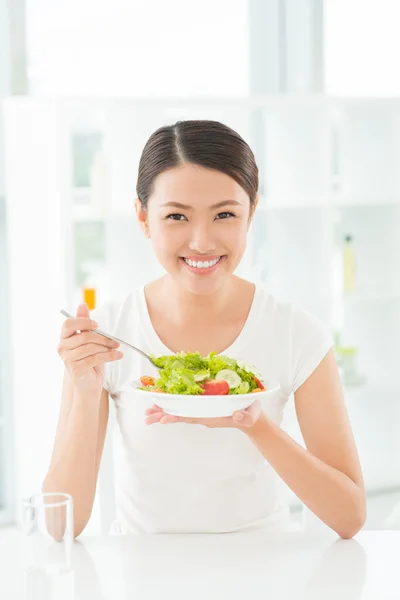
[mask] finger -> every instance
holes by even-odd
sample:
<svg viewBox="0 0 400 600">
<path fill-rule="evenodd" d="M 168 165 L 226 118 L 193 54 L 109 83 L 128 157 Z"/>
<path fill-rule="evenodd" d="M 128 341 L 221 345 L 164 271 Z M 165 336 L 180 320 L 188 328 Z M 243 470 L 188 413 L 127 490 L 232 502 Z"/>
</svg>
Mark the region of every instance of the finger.
<svg viewBox="0 0 400 600">
<path fill-rule="evenodd" d="M 86 302 L 82 302 L 84 303 L 80 303 L 77 308 L 76 315 L 78 317 L 83 317 L 90 318 L 90 312 Z"/>
<path fill-rule="evenodd" d="M 98 328 L 98 324 L 94 321 L 87 317 L 72 317 L 65 320 L 62 327 L 61 334 L 62 338 L 68 338 L 75 334 L 78 331 L 85 331 L 94 330 Z"/>
<path fill-rule="evenodd" d="M 112 351 L 110 352 L 99 352 L 93 355 L 77 361 L 67 361 L 73 364 L 78 377 L 87 373 L 89 370 L 106 362 L 110 362 L 119 360 L 123 357 L 123 353 L 116 351 Z"/>
<path fill-rule="evenodd" d="M 151 415 L 150 415 L 145 418 L 145 422 L 148 426 L 149 425 L 160 422 L 160 420 L 164 415 L 164 413 L 162 412 L 158 412 Z"/>
<path fill-rule="evenodd" d="M 173 415 L 163 414 L 163 415 L 160 420 L 160 423 L 163 424 L 168 424 L 177 422 L 179 420 L 178 417 L 177 417 Z"/>
<path fill-rule="evenodd" d="M 233 421 L 242 427 L 248 427 L 253 425 L 254 423 L 254 419 L 251 413 L 250 413 L 246 410 L 242 410 L 240 411 L 236 411 L 233 415 Z"/>
<path fill-rule="evenodd" d="M 76 348 L 85 344 L 94 344 L 101 348 L 115 348 L 119 347 L 120 343 L 109 339 L 94 333 L 90 331 L 83 332 L 83 333 L 69 337 L 62 342 L 63 347 L 67 350 L 72 350 Z"/>
<path fill-rule="evenodd" d="M 146 415 L 150 415 L 157 412 L 160 412 L 160 410 L 157 406 L 157 408 L 155 407 L 151 407 L 153 408 L 148 408 L 145 412 Z"/>
<path fill-rule="evenodd" d="M 96 355 L 102 355 L 106 354 L 112 357 L 122 355 L 122 352 L 119 350 L 106 348 L 102 346 L 95 344 L 85 344 L 68 353 L 67 352 L 67 357 L 74 361 L 78 361 L 83 360 L 89 357 L 92 357 Z"/>
<path fill-rule="evenodd" d="M 172 415 L 168 415 L 164 413 L 165 416 L 170 417 L 174 420 L 173 421 L 168 419 L 167 423 L 168 422 L 177 422 L 191 424 L 203 424 L 202 420 L 200 419 L 184 417 L 179 417 Z M 205 422 L 208 419 L 204 419 Z"/>
</svg>

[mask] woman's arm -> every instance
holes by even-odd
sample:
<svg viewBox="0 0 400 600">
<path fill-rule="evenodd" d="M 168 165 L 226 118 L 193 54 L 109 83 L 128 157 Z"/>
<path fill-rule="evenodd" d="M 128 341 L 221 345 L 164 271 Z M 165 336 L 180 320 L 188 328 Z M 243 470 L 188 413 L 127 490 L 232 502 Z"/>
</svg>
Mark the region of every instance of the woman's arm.
<svg viewBox="0 0 400 600">
<path fill-rule="evenodd" d="M 50 464 L 42 488 L 42 492 L 64 492 L 72 495 L 74 502 L 74 537 L 78 536 L 84 529 L 90 517 L 92 511 L 101 459 L 107 427 L 109 411 L 108 404 L 108 392 L 104 388 L 98 393 L 85 393 L 75 390 L 68 374 L 64 373 L 63 391 L 60 415 Z M 59 532 L 49 531 L 56 539 L 60 537 Z"/>
<path fill-rule="evenodd" d="M 295 392 L 295 408 L 303 438 L 307 449 L 305 449 L 263 414 L 253 427 L 245 431 L 249 437 L 278 474 L 305 505 L 323 521 L 343 538 L 351 538 L 361 529 L 366 519 L 366 502 L 363 476 L 345 404 L 336 361 L 331 349 L 313 373 Z"/>
</svg>

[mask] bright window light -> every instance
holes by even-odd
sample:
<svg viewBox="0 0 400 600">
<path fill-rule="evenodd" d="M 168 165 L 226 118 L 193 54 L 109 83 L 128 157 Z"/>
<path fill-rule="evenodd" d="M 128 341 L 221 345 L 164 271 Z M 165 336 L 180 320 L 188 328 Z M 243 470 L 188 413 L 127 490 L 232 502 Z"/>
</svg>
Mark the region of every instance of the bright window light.
<svg viewBox="0 0 400 600">
<path fill-rule="evenodd" d="M 325 0 L 325 77 L 326 93 L 335 95 L 358 96 L 400 96 L 400 71 L 399 67 L 400 45 L 400 0 Z"/>
<path fill-rule="evenodd" d="M 247 0 L 202 0 L 196 3 L 185 0 L 170 0 L 163 2 L 155 0 L 56 0 L 27 0 L 28 73 L 31 95 L 167 97 L 208 96 L 245 96 L 248 92 L 248 37 Z"/>
</svg>

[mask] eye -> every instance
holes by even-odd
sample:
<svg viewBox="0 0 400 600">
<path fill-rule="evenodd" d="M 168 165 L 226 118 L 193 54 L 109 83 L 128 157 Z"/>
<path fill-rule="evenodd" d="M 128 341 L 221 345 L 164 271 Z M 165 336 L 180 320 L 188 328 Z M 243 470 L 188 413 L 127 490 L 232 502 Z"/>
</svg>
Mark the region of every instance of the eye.
<svg viewBox="0 0 400 600">
<path fill-rule="evenodd" d="M 175 213 L 171 214 L 169 214 L 166 218 L 167 220 L 171 220 L 180 221 L 185 219 L 185 216 L 181 214 Z"/>
<path fill-rule="evenodd" d="M 220 219 L 234 218 L 236 216 L 231 212 L 222 212 L 217 215 L 217 217 L 220 221 Z"/>
</svg>

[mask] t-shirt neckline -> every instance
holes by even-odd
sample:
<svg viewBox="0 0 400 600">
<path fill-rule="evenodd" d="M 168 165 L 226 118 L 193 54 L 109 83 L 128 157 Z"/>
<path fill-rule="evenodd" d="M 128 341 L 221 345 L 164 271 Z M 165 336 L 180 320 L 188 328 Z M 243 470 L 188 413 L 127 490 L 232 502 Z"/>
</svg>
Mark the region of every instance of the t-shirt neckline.
<svg viewBox="0 0 400 600">
<path fill-rule="evenodd" d="M 232 358 L 240 358 L 239 353 L 250 341 L 253 337 L 255 332 L 257 323 L 262 313 L 262 304 L 267 300 L 267 294 L 261 292 L 265 291 L 255 283 L 255 289 L 250 309 L 246 320 L 243 327 L 236 338 L 229 347 L 219 353 L 230 356 Z M 155 356 L 170 355 L 175 353 L 166 346 L 158 335 L 154 327 L 149 314 L 145 292 L 145 284 L 137 289 L 138 297 L 138 304 L 142 328 L 146 338 L 150 345 L 151 351 Z"/>
</svg>

